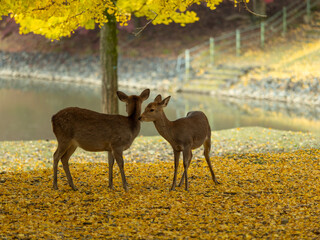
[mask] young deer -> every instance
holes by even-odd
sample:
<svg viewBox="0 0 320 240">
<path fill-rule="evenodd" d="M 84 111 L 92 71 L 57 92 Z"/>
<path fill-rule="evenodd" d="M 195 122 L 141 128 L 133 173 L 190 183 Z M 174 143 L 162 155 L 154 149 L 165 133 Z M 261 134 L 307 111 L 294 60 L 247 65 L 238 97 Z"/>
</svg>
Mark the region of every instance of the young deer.
<svg viewBox="0 0 320 240">
<path fill-rule="evenodd" d="M 166 107 L 170 99 L 170 96 L 162 100 L 161 95 L 158 95 L 152 103 L 148 104 L 140 118 L 141 121 L 152 121 L 160 135 L 168 141 L 172 147 L 174 152 L 174 167 L 175 165 L 173 183 L 170 190 L 174 190 L 176 185 L 177 173 L 179 162 L 180 152 L 183 152 L 183 159 L 184 171 L 179 186 L 181 186 L 185 178 L 185 190 L 188 190 L 188 182 L 187 171 L 192 158 L 192 150 L 198 148 L 203 144 L 204 148 L 204 155 L 210 170 L 213 181 L 217 184 L 219 184 L 214 174 L 210 161 L 209 154 L 211 146 L 211 131 L 209 123 L 204 113 L 200 111 L 189 112 L 186 117 L 178 119 L 174 121 L 169 121 L 164 113 L 163 108 Z"/>
<path fill-rule="evenodd" d="M 52 124 L 53 130 L 58 142 L 58 147 L 54 154 L 53 172 L 54 170 L 53 188 L 58 190 L 57 181 L 57 173 L 58 163 L 60 158 L 69 183 L 73 190 L 76 190 L 69 169 L 68 160 L 77 148 L 80 147 L 85 150 L 94 152 L 103 151 L 108 151 L 109 175 L 109 187 L 113 189 L 113 167 L 115 158 L 119 167 L 121 175 L 123 187 L 126 192 L 128 189 L 124 171 L 123 151 L 129 148 L 134 140 L 137 136 L 140 130 L 140 124 L 139 117 L 141 113 L 141 103 L 149 98 L 150 90 L 146 89 L 138 96 L 135 95 L 129 96 L 119 90 L 117 94 L 120 100 L 126 103 L 126 109 L 128 116 L 104 114 L 84 109 L 73 107 L 67 108 L 60 111 L 52 117 Z"/>
</svg>

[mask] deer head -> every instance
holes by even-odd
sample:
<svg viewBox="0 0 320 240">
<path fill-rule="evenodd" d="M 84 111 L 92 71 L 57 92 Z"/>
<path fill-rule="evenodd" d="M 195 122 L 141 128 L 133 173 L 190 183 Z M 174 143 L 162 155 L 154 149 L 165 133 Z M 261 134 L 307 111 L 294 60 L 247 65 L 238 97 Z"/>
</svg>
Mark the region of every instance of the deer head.
<svg viewBox="0 0 320 240">
<path fill-rule="evenodd" d="M 163 108 L 166 107 L 171 97 L 172 96 L 169 96 L 166 98 L 162 100 L 162 98 L 160 94 L 154 99 L 154 102 L 149 103 L 145 109 L 145 110 L 139 119 L 142 121 L 150 122 L 151 121 L 155 121 L 160 117 L 163 112 Z"/>
<path fill-rule="evenodd" d="M 134 114 L 138 114 L 136 115 L 139 116 L 141 112 L 141 109 L 140 111 L 136 113 L 137 107 L 141 106 L 142 102 L 149 98 L 150 91 L 149 89 L 145 89 L 140 95 L 141 96 L 137 96 L 135 95 L 129 96 L 124 93 L 120 91 L 117 91 L 117 93 L 118 97 L 121 101 L 126 103 L 126 111 L 128 114 L 128 116 L 130 116 Z"/>
</svg>

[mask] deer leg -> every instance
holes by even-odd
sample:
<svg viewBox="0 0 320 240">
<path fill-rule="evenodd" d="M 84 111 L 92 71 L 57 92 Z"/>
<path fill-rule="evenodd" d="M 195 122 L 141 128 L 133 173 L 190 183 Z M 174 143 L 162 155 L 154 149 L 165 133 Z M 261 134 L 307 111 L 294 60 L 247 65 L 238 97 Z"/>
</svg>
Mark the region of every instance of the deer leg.
<svg viewBox="0 0 320 240">
<path fill-rule="evenodd" d="M 210 140 L 206 140 L 204 143 L 204 155 L 207 163 L 213 180 L 215 184 L 220 184 L 217 180 L 215 175 L 213 171 L 210 159 L 209 154 L 211 146 Z"/>
<path fill-rule="evenodd" d="M 54 161 L 53 162 L 53 187 L 56 191 L 58 189 L 57 182 L 57 177 L 58 165 L 59 161 L 66 152 L 68 148 L 67 148 L 65 144 L 58 143 L 58 146 L 53 156 Z"/>
<path fill-rule="evenodd" d="M 189 164 L 191 160 L 192 154 L 191 149 L 185 149 L 183 152 L 183 162 L 184 168 L 185 184 L 185 189 L 187 192 L 189 188 L 188 183 L 188 179 L 187 172 Z"/>
<path fill-rule="evenodd" d="M 185 173 L 183 172 L 181 179 L 178 185 L 178 187 L 181 187 L 184 181 L 185 177 Z"/>
<path fill-rule="evenodd" d="M 113 155 L 116 160 L 120 170 L 123 186 L 124 190 L 127 191 L 128 191 L 128 188 L 124 171 L 124 163 L 122 155 L 122 151 L 112 151 Z"/>
<path fill-rule="evenodd" d="M 108 151 L 108 157 L 109 173 L 109 188 L 114 189 L 113 186 L 113 169 L 114 161 L 114 157 L 111 151 Z"/>
<path fill-rule="evenodd" d="M 77 147 L 73 145 L 72 144 L 63 156 L 62 155 L 61 161 L 63 165 L 63 168 L 66 174 L 68 181 L 69 184 L 71 188 L 75 191 L 77 190 L 73 183 L 72 177 L 70 172 L 69 165 L 68 163 L 69 159 L 76 149 Z"/>
<path fill-rule="evenodd" d="M 179 165 L 180 151 L 178 151 L 174 150 L 174 176 L 172 186 L 170 190 L 170 191 L 175 190 L 177 175 L 178 167 Z"/>
<path fill-rule="evenodd" d="M 185 172 L 183 172 L 180 182 L 179 181 L 178 187 L 181 187 L 184 181 L 185 177 Z M 189 161 L 188 162 L 188 166 L 189 168 L 192 158 L 192 152 L 191 152 Z"/>
</svg>

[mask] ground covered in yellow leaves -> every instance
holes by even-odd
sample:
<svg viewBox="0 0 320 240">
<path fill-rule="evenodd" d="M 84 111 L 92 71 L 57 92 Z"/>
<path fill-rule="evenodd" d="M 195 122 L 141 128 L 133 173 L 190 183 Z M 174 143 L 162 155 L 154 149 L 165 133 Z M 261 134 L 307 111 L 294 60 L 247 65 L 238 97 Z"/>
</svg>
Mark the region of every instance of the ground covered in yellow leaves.
<svg viewBox="0 0 320 240">
<path fill-rule="evenodd" d="M 93 239 L 97 238 L 108 239 L 184 239 L 188 238 L 203 239 L 223 238 L 234 239 L 316 239 L 320 237 L 320 160 L 320 151 L 316 149 L 306 149 L 290 152 L 280 152 L 273 151 L 262 153 L 239 152 L 211 157 L 215 172 L 221 185 L 214 185 L 205 162 L 201 154 L 194 159 L 189 170 L 190 189 L 187 193 L 182 186 L 175 191 L 169 192 L 173 174 L 172 156 L 166 161 L 146 154 L 138 156 L 149 160 L 136 162 L 129 160 L 133 153 L 128 156 L 125 171 L 130 188 L 128 193 L 123 191 L 118 166 L 114 167 L 115 177 L 114 182 L 115 190 L 108 189 L 107 163 L 93 162 L 95 155 L 86 156 L 78 153 L 69 162 L 74 181 L 79 190 L 74 192 L 68 185 L 62 166 L 59 166 L 58 191 L 52 190 L 52 169 L 39 164 L 28 172 L 23 168 L 3 168 L 0 177 L 0 239 Z M 25 157 L 37 158 L 34 152 L 24 151 Z M 49 151 L 37 149 L 45 159 Z M 137 142 L 146 141 L 145 138 L 139 138 Z M 162 143 L 156 138 L 156 142 Z M 238 143 L 236 138 L 233 142 Z M 10 145 L 7 141 L 6 146 Z"/>
</svg>

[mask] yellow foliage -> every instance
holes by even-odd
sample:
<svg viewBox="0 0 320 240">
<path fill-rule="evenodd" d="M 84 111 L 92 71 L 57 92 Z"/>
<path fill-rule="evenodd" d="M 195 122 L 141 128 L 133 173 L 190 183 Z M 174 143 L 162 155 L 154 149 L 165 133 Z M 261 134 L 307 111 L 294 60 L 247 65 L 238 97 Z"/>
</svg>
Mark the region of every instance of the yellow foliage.
<svg viewBox="0 0 320 240">
<path fill-rule="evenodd" d="M 65 36 L 70 36 L 71 33 L 79 27 L 84 27 L 90 29 L 93 27 L 93 21 L 101 26 L 108 21 L 105 13 L 114 14 L 118 22 L 122 25 L 126 25 L 126 23 L 131 17 L 131 13 L 139 17 L 145 17 L 150 20 L 153 19 L 152 24 L 167 24 L 174 22 L 183 25 L 194 22 L 199 20 L 195 12 L 187 10 L 189 6 L 196 4 L 200 4 L 201 0 L 147 0 L 139 0 L 135 1 L 121 0 L 115 1 L 107 0 L 100 0 L 94 1 L 90 0 L 72 1 L 58 0 L 54 1 L 50 0 L 26 0 L 22 1 L 12 0 L 7 0 L 0 3 L 0 21 L 2 15 L 6 15 L 10 14 L 20 26 L 20 33 L 25 34 L 31 32 L 43 35 L 48 38 L 53 39 L 58 39 Z M 222 0 L 206 0 L 207 5 L 210 9 L 214 10 L 216 6 L 222 2 Z"/>
<path fill-rule="evenodd" d="M 0 173 L 0 238 L 7 239 L 129 239 L 183 239 L 187 238 L 206 239 L 224 238 L 231 239 L 317 239 L 320 233 L 319 221 L 320 215 L 320 186 L 319 171 L 320 167 L 319 150 L 303 150 L 291 153 L 275 153 L 255 154 L 251 153 L 212 158 L 215 171 L 222 185 L 214 185 L 204 159 L 194 160 L 189 168 L 190 184 L 190 193 L 180 188 L 172 192 L 168 192 L 172 179 L 174 165 L 170 162 L 140 163 L 127 163 L 125 168 L 131 188 L 127 194 L 122 190 L 120 176 L 117 166 L 115 174 L 115 191 L 107 188 L 107 164 L 101 163 L 71 164 L 71 170 L 79 190 L 75 192 L 70 189 L 61 166 L 59 176 L 60 190 L 54 191 L 52 187 L 52 169 L 46 169 L 24 172 L 20 171 Z"/>
</svg>

